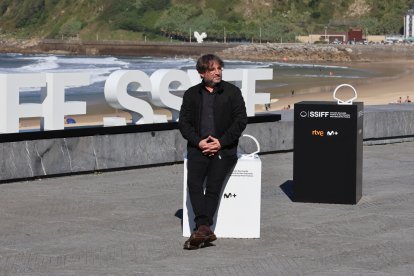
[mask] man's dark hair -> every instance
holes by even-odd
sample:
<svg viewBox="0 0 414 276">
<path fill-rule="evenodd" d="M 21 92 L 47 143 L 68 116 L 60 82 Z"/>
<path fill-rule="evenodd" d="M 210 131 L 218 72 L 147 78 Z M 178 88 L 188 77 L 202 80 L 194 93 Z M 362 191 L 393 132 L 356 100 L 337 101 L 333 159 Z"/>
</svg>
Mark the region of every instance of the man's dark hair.
<svg viewBox="0 0 414 276">
<path fill-rule="evenodd" d="M 211 67 L 214 62 L 217 62 L 222 68 L 224 65 L 224 63 L 222 59 L 215 55 L 211 54 L 207 54 L 202 56 L 197 60 L 196 69 L 200 74 L 203 73 L 205 73 Z"/>
</svg>

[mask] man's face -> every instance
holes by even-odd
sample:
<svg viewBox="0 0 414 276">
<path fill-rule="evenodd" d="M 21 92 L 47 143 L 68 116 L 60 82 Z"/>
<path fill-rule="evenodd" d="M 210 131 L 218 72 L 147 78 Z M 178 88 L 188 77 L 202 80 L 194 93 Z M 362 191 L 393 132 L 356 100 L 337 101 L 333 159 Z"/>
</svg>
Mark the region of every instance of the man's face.
<svg viewBox="0 0 414 276">
<path fill-rule="evenodd" d="M 222 68 L 219 64 L 219 63 L 215 61 L 211 63 L 209 68 L 205 73 L 201 73 L 200 75 L 204 80 L 205 84 L 208 86 L 213 87 L 217 84 L 221 82 L 222 78 Z"/>
</svg>

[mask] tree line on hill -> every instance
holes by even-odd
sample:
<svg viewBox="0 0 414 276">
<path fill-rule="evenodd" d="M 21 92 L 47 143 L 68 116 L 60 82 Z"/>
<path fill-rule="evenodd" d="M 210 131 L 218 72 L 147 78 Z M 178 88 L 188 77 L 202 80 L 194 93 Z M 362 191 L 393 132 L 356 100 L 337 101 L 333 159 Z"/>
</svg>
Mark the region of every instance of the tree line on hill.
<svg viewBox="0 0 414 276">
<path fill-rule="evenodd" d="M 392 34 L 401 33 L 403 26 L 403 17 L 407 11 L 414 4 L 414 0 L 342 0 L 336 1 L 322 0 L 220 0 L 99 0 L 0 0 L 0 33 L 1 37 L 46 38 L 66 38 L 77 37 L 84 40 L 106 39 L 161 40 L 170 40 L 189 41 L 194 31 L 206 32 L 208 41 L 229 42 L 258 41 L 281 42 L 294 41 L 295 36 L 313 33 L 323 33 L 326 27 L 331 32 L 345 32 L 351 27 L 359 27 L 369 34 Z"/>
</svg>

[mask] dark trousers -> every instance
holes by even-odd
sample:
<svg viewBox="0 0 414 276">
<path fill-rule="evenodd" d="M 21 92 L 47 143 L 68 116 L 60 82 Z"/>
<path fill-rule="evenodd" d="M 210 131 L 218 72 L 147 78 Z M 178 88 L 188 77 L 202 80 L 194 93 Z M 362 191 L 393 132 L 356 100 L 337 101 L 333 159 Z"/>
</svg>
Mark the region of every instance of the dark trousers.
<svg viewBox="0 0 414 276">
<path fill-rule="evenodd" d="M 212 157 L 205 156 L 200 152 L 193 152 L 188 154 L 187 173 L 187 183 L 190 199 L 195 216 L 195 222 L 197 227 L 201 225 L 212 225 L 214 216 L 218 206 L 223 183 L 229 173 L 234 167 L 237 161 L 237 156 L 230 156 L 222 157 L 218 154 Z M 204 190 L 204 181 L 206 180 L 205 193 Z"/>
</svg>

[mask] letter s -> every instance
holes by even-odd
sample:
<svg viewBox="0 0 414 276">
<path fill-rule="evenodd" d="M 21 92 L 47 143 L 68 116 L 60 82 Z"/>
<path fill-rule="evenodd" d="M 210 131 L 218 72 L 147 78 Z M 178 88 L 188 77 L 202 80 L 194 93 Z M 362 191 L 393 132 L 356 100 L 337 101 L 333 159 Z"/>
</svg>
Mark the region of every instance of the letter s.
<svg viewBox="0 0 414 276">
<path fill-rule="evenodd" d="M 178 118 L 179 112 L 182 102 L 182 98 L 174 95 L 170 93 L 170 84 L 175 82 L 180 83 L 176 90 L 181 90 L 179 91 L 187 90 L 191 85 L 190 79 L 187 73 L 180 70 L 175 70 L 161 69 L 156 71 L 151 75 L 150 79 L 152 83 L 152 102 L 156 105 L 161 107 L 165 107 L 170 109 L 172 113 L 172 118 L 175 122 Z"/>
<path fill-rule="evenodd" d="M 151 91 L 152 88 L 150 79 L 145 73 L 139 70 L 119 70 L 112 73 L 108 78 L 105 84 L 104 92 L 105 98 L 109 105 L 115 108 L 129 111 L 132 116 L 133 123 L 137 123 L 141 116 L 142 115 L 144 123 L 154 123 L 154 113 L 150 104 L 143 100 L 132 96 L 128 94 L 128 85 L 133 84 L 134 91 Z"/>
</svg>

